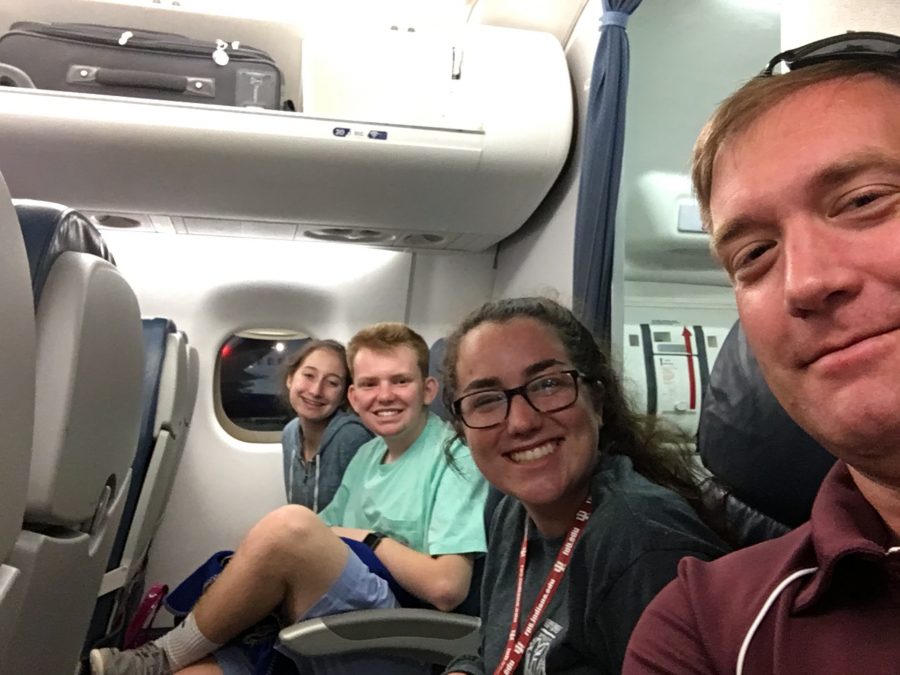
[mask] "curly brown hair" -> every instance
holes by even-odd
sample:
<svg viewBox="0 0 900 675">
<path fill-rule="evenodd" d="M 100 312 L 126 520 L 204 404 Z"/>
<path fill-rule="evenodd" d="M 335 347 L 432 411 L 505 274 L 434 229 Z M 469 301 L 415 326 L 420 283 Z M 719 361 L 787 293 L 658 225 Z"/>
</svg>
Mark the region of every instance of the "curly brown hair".
<svg viewBox="0 0 900 675">
<path fill-rule="evenodd" d="M 452 410 L 459 386 L 456 369 L 461 341 L 471 330 L 484 323 L 502 323 L 518 318 L 530 318 L 551 329 L 564 347 L 574 367 L 584 375 L 596 409 L 604 421 L 597 452 L 624 455 L 630 458 L 636 470 L 650 480 L 677 492 L 694 504 L 699 498 L 699 479 L 690 438 L 683 432 L 655 416 L 642 415 L 632 409 L 606 350 L 602 348 L 589 331 L 571 311 L 553 300 L 539 296 L 490 301 L 466 317 L 446 341 L 442 372 L 444 385 L 443 400 L 448 410 Z M 462 435 L 463 425 L 457 418 L 455 424 L 458 434 Z"/>
</svg>

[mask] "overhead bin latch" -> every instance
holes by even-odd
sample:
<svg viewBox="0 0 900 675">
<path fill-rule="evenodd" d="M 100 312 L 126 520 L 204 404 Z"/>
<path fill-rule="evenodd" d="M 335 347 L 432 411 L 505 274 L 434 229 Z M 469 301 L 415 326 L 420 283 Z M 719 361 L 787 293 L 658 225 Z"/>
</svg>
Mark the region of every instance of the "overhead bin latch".
<svg viewBox="0 0 900 675">
<path fill-rule="evenodd" d="M 461 71 L 463 56 L 463 48 L 454 45 L 452 48 L 452 64 L 451 79 L 458 80 L 461 78 Z"/>
</svg>

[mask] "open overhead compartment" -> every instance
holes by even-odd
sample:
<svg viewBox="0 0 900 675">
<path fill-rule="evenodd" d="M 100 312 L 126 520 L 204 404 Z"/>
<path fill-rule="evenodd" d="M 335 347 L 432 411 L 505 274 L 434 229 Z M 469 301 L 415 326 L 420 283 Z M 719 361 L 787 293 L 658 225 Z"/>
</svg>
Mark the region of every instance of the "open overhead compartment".
<svg viewBox="0 0 900 675">
<path fill-rule="evenodd" d="M 61 202 L 95 214 L 101 226 L 129 224 L 149 231 L 356 241 L 383 246 L 481 251 L 520 228 L 544 198 L 567 158 L 573 123 L 571 88 L 563 49 L 553 36 L 539 32 L 472 25 L 437 43 L 416 36 L 379 36 L 377 40 L 393 40 L 393 50 L 368 51 L 359 49 L 358 63 L 382 83 L 355 97 L 353 83 L 327 80 L 336 60 L 304 53 L 304 113 L 235 108 L 0 87 L 0 167 L 13 195 Z M 418 55 L 435 69 L 402 69 L 399 64 Z M 378 68 L 393 59 L 397 77 Z M 337 41 L 331 54 L 347 59 Z"/>
</svg>

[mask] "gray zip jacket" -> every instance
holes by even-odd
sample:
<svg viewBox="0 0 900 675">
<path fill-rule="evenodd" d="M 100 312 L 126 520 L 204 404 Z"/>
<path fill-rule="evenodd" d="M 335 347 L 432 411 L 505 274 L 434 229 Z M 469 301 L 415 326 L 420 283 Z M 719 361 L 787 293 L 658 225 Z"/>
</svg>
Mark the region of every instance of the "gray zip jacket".
<svg viewBox="0 0 900 675">
<path fill-rule="evenodd" d="M 283 428 L 282 437 L 284 484 L 288 503 L 303 505 L 318 513 L 331 501 L 340 483 L 347 466 L 360 446 L 373 437 L 356 415 L 338 410 L 331 419 L 325 430 L 316 456 L 310 462 L 301 459 L 302 433 L 298 417 L 292 420 Z"/>
</svg>

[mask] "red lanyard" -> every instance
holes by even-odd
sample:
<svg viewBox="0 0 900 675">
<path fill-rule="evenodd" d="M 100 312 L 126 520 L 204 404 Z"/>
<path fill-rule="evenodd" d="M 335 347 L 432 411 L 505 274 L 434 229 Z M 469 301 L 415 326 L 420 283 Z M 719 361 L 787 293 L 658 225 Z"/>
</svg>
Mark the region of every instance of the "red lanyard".
<svg viewBox="0 0 900 675">
<path fill-rule="evenodd" d="M 517 583 L 512 623 L 503 656 L 493 675 L 511 675 L 517 668 L 533 636 L 534 631 L 547 606 L 557 590 L 565 573 L 575 546 L 582 534 L 593 509 L 591 498 L 589 494 L 577 512 L 554 564 L 549 571 L 523 631 L 519 633 L 518 628 L 525 574 L 528 542 L 528 520 L 527 515 L 519 559 Z"/>
</svg>

